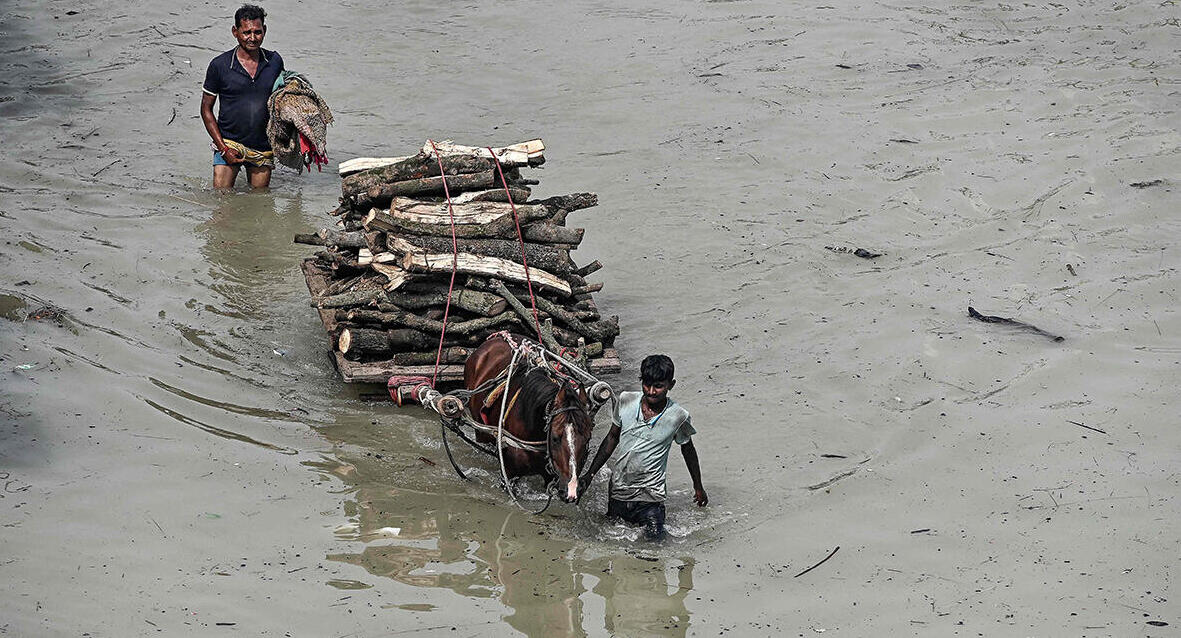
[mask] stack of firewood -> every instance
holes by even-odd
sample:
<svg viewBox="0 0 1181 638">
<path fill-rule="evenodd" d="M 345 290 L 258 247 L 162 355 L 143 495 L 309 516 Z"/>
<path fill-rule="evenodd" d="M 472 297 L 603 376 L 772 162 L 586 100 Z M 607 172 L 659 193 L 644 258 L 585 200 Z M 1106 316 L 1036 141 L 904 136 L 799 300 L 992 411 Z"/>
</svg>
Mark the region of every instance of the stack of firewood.
<svg viewBox="0 0 1181 638">
<path fill-rule="evenodd" d="M 570 255 L 582 240 L 584 229 L 566 227 L 567 214 L 597 205 L 595 194 L 583 193 L 530 200 L 535 180 L 523 178 L 520 170 L 544 163 L 543 144 L 538 140 L 493 149 L 428 142 L 415 156 L 395 158 L 363 158 L 341 163 L 342 195 L 340 206 L 329 214 L 339 218 L 335 227 L 296 237 L 295 242 L 324 246 L 316 255 L 316 266 L 328 275 L 329 284 L 312 301 L 313 306 L 335 313 L 335 346 L 348 360 L 389 362 L 396 367 L 435 363 L 453 267 L 457 273 L 447 316 L 442 363 L 461 363 L 489 334 L 505 329 L 536 337 L 534 306 L 546 347 L 583 362 L 601 356 L 619 334 L 618 318 L 601 319 L 591 296 L 602 284 L 588 284 L 585 277 L 602 267 L 598 260 L 579 268 Z M 533 294 L 529 295 L 511 197 L 519 221 Z"/>
</svg>

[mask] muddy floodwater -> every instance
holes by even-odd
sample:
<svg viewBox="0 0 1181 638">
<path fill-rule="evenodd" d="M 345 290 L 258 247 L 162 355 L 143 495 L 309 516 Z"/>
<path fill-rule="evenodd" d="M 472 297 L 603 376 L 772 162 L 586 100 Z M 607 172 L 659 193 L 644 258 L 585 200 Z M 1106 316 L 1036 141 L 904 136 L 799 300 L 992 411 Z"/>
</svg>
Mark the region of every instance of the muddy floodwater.
<svg viewBox="0 0 1181 638">
<path fill-rule="evenodd" d="M 438 423 L 422 411 L 361 400 L 367 389 L 341 384 L 297 264 L 312 251 L 291 238 L 328 225 L 340 191 L 336 172 L 277 172 L 269 192 L 212 193 L 209 144 L 197 113 L 207 62 L 231 46 L 232 3 L 5 1 L 0 12 L 0 478 L 0 634 L 18 636 L 817 636 L 1169 636 L 1181 625 L 1176 559 L 1181 553 L 1181 290 L 1181 198 L 1181 9 L 1176 2 L 681 1 L 677 2 L 270 2 L 266 45 L 313 82 L 336 112 L 327 150 L 331 160 L 413 153 L 429 137 L 485 146 L 544 138 L 547 157 L 536 196 L 595 191 L 601 204 L 569 218 L 587 233 L 575 259 L 603 261 L 597 305 L 621 319 L 619 388 L 634 387 L 643 355 L 664 351 L 678 364 L 674 398 L 692 411 L 709 507 L 697 508 L 680 454 L 670 455 L 669 542 L 653 547 L 605 518 L 605 484 L 597 482 L 582 503 L 527 516 L 495 487 L 496 464 L 465 451 L 478 481 L 460 482 L 440 448 Z M 1065 338 L 968 318 L 967 306 Z"/>
</svg>

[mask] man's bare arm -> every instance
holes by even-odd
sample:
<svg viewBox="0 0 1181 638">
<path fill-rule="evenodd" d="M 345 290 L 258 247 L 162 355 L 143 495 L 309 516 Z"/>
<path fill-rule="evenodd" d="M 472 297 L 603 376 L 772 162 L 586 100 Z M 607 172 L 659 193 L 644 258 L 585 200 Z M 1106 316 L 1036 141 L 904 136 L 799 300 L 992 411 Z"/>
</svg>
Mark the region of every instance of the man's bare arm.
<svg viewBox="0 0 1181 638">
<path fill-rule="evenodd" d="M 708 497 L 704 489 L 702 482 L 698 456 L 692 441 L 681 445 L 681 451 L 694 486 L 694 499 L 697 505 L 704 506 L 708 504 Z"/>
<path fill-rule="evenodd" d="M 588 484 L 590 480 L 610 457 L 617 446 L 619 441 L 621 430 L 620 425 L 613 425 L 607 435 L 600 444 L 597 452 L 587 472 L 583 473 L 584 481 Z"/>
<path fill-rule="evenodd" d="M 216 118 L 213 113 L 213 106 L 216 102 L 217 96 L 202 92 L 202 98 L 200 112 L 204 125 L 214 144 L 222 153 L 224 158 L 228 164 L 234 164 L 241 163 L 242 159 L 237 157 L 236 153 L 226 145 L 221 135 Z"/>
</svg>

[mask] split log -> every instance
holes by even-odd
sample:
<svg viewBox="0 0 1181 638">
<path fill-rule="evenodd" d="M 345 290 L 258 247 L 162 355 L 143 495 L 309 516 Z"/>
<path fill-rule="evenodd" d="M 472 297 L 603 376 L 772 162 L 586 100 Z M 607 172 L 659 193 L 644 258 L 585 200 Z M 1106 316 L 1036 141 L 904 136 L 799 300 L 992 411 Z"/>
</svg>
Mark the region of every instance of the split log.
<svg viewBox="0 0 1181 638">
<path fill-rule="evenodd" d="M 568 250 L 554 248 L 553 246 L 525 243 L 525 254 L 529 266 L 539 268 L 560 275 L 570 273 L 574 266 Z M 458 239 L 458 251 L 482 256 L 493 257 L 519 262 L 521 254 L 521 245 L 518 241 L 498 239 Z M 451 237 L 402 235 L 398 237 L 422 252 L 449 253 L 453 250 Z"/>
<path fill-rule="evenodd" d="M 380 231 L 364 231 L 365 247 L 369 249 L 372 253 L 383 252 L 385 248 L 385 233 Z"/>
<path fill-rule="evenodd" d="M 576 247 L 582 240 L 585 229 L 577 228 L 570 228 L 547 223 L 536 223 L 526 226 L 523 230 L 524 239 L 528 241 L 551 244 L 566 244 Z"/>
<path fill-rule="evenodd" d="M 467 253 L 450 254 L 440 253 L 424 253 L 412 250 L 411 244 L 395 237 L 390 247 L 396 251 L 403 254 L 401 264 L 403 269 L 411 272 L 434 273 L 452 272 L 453 264 L 457 272 L 468 274 L 486 275 L 517 282 L 527 281 L 525 267 L 514 262 L 493 257 L 484 257 Z M 546 271 L 530 266 L 528 270 L 528 279 L 542 288 L 567 297 L 570 293 L 570 285 L 558 277 Z"/>
<path fill-rule="evenodd" d="M 528 166 L 538 166 L 544 163 L 544 144 L 539 139 L 491 149 L 503 167 Z M 492 156 L 484 147 L 472 147 L 457 145 L 448 141 L 436 142 L 434 148 L 428 140 L 418 154 L 434 158 L 435 147 L 443 155 L 470 155 L 491 160 Z M 410 159 L 410 157 L 391 157 L 389 158 L 355 158 L 338 164 L 338 172 L 342 178 L 358 172 L 383 167 Z"/>
<path fill-rule="evenodd" d="M 425 235 L 450 237 L 452 233 L 451 216 L 447 206 L 397 198 L 388 213 L 374 208 L 364 219 L 363 224 L 367 230 L 378 230 L 399 234 Z M 516 237 L 516 223 L 508 204 L 492 202 L 474 202 L 454 207 L 455 236 L 467 238 L 502 238 L 507 239 Z M 519 206 L 516 213 L 523 222 L 548 216 L 548 210 L 538 207 Z"/>
<path fill-rule="evenodd" d="M 444 177 L 426 177 L 417 179 L 376 185 L 368 189 L 365 193 L 354 195 L 352 199 L 355 206 L 384 206 L 396 197 L 440 193 L 458 193 L 465 191 L 488 189 L 495 185 L 495 175 L 492 170 L 476 173 L 455 175 Z"/>
<path fill-rule="evenodd" d="M 376 261 L 370 264 L 370 268 L 387 278 L 387 282 L 383 287 L 385 290 L 391 292 L 399 289 L 410 280 L 411 275 L 397 264 Z"/>
<path fill-rule="evenodd" d="M 350 289 L 359 283 L 364 279 L 364 275 L 359 275 L 354 277 L 339 279 L 328 285 L 320 294 L 321 298 L 335 295 Z"/>
<path fill-rule="evenodd" d="M 504 147 L 492 148 L 490 153 L 487 147 L 477 147 L 458 145 L 451 141 L 435 141 L 433 147 L 430 141 L 426 142 L 420 151 L 424 153 L 433 153 L 436 149 L 442 156 L 466 154 L 491 160 L 494 155 L 504 169 L 516 168 L 524 166 L 541 166 L 544 162 L 544 145 L 541 139 L 535 139 Z"/>
<path fill-rule="evenodd" d="M 431 154 L 420 153 L 413 156 L 402 158 L 390 164 L 349 175 L 342 179 L 342 194 L 345 199 L 350 201 L 357 196 L 368 192 L 371 188 L 396 182 L 402 182 L 440 175 L 439 161 Z M 481 158 L 465 155 L 443 156 L 442 161 L 443 175 L 454 175 L 483 172 L 492 168 L 490 161 Z"/>
</svg>

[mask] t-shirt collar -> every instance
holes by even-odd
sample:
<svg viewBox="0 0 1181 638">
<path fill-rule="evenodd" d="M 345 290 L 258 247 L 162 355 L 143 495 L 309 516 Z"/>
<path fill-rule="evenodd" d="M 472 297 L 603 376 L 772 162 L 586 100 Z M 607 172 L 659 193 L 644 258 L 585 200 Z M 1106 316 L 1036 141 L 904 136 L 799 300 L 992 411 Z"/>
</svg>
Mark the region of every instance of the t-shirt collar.
<svg viewBox="0 0 1181 638">
<path fill-rule="evenodd" d="M 259 70 L 269 62 L 269 57 L 266 50 L 260 47 L 260 60 Z M 232 53 L 229 68 L 232 70 L 236 62 L 241 66 L 237 58 L 237 51 L 241 48 L 238 44 L 232 51 Z"/>
</svg>

